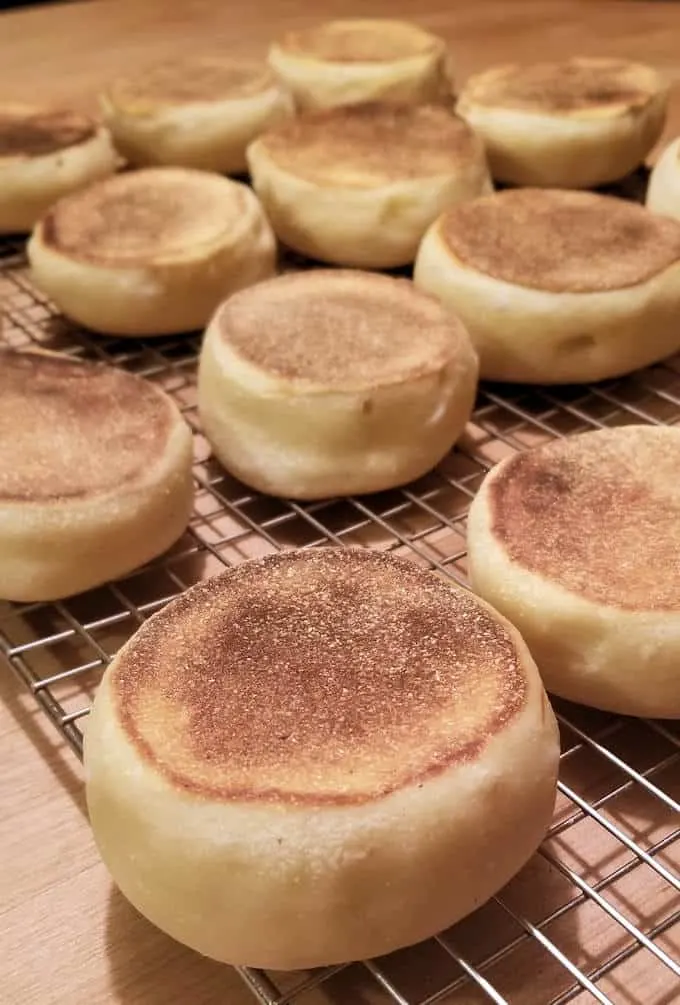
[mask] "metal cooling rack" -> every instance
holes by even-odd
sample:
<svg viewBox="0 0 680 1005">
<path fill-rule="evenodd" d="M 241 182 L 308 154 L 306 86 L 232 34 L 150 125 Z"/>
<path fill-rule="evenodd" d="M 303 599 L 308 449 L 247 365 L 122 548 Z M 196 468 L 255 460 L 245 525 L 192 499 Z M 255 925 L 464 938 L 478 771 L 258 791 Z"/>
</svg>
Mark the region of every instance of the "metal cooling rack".
<svg viewBox="0 0 680 1005">
<path fill-rule="evenodd" d="M 394 551 L 465 583 L 465 525 L 467 506 L 489 466 L 510 452 L 579 431 L 633 422 L 680 423 L 680 357 L 629 378 L 586 388 L 539 389 L 483 387 L 463 442 L 433 473 L 404 489 L 366 497 L 304 504 L 257 496 L 229 477 L 212 459 L 197 424 L 194 378 L 199 336 L 144 341 L 98 338 L 69 325 L 29 286 L 21 244 L 0 243 L 0 302 L 6 314 L 2 339 L 13 346 L 36 344 L 87 358 L 100 359 L 155 380 L 175 398 L 195 432 L 196 505 L 191 527 L 168 554 L 124 579 L 57 604 L 0 605 L 0 652 L 74 751 L 81 755 L 81 723 L 105 664 L 144 619 L 193 583 L 245 559 L 280 549 L 326 544 L 363 546 Z M 423 944 L 378 960 L 307 973 L 277 974 L 243 969 L 240 974 L 258 1000 L 267 1005 L 413 1005 L 499 1003 L 534 1005 L 599 1002 L 615 1005 L 670 1005 L 680 999 L 680 724 L 626 719 L 555 702 L 562 735 L 561 773 L 554 823 L 540 851 L 516 879 L 470 918 Z"/>
</svg>

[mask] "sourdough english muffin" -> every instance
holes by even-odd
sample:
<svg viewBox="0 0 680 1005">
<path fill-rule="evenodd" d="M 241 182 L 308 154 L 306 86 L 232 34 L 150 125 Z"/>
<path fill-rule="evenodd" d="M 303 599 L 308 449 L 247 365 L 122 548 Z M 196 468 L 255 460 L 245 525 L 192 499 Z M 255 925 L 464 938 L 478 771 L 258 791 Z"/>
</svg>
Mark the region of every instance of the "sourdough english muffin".
<svg viewBox="0 0 680 1005">
<path fill-rule="evenodd" d="M 269 60 L 272 67 L 291 92 L 299 109 L 321 108 L 380 100 L 390 100 L 412 103 L 425 103 L 446 98 L 452 91 L 446 46 L 443 40 L 408 22 L 385 19 L 347 19 L 323 23 L 306 29 L 290 31 L 270 47 Z"/>
<path fill-rule="evenodd" d="M 207 330 L 199 363 L 198 402 L 203 429 L 219 461 L 243 482 L 266 493 L 308 499 L 377 491 L 403 484 L 427 472 L 450 450 L 471 414 L 477 385 L 477 358 L 464 327 L 409 281 L 351 270 L 314 270 L 282 276 L 232 296 L 217 312 Z"/>
<path fill-rule="evenodd" d="M 67 316 L 95 331 L 128 336 L 176 333 L 203 327 L 224 296 L 275 272 L 275 240 L 256 197 L 245 185 L 205 172 L 190 169 L 164 167 L 149 168 L 107 179 L 58 202 L 37 225 L 27 247 L 35 283 Z"/>
<path fill-rule="evenodd" d="M 72 111 L 45 108 L 29 105 L 0 103 L 0 233 L 27 232 L 57 199 L 115 171 L 118 161 L 107 130 L 86 116 Z"/>
<path fill-rule="evenodd" d="M 85 730 L 86 798 L 96 842 L 119 889 L 143 915 L 179 941 L 221 962 L 275 969 L 307 968 L 383 954 L 444 929 L 494 894 L 532 856 L 550 821 L 554 804 L 559 747 L 556 724 L 533 661 L 517 632 L 484 603 L 406 561 L 366 550 L 306 549 L 247 563 L 188 591 L 146 622 L 107 668 Z"/>
<path fill-rule="evenodd" d="M 487 477 L 471 507 L 468 524 L 469 569 L 474 590 L 512 621 L 527 642 L 549 691 L 574 701 L 623 714 L 680 718 L 680 560 L 680 428 L 631 426 L 573 436 L 504 460 Z"/>
<path fill-rule="evenodd" d="M 492 190 L 482 143 L 466 123 L 441 107 L 430 105 L 417 107 L 374 103 L 304 114 L 264 134 L 250 146 L 247 153 L 253 184 L 279 238 L 293 250 L 325 262 L 361 268 L 390 268 L 412 262 L 425 229 L 447 206 Z"/>
<path fill-rule="evenodd" d="M 639 166 L 662 134 L 666 114 L 668 87 L 657 72 L 649 66 L 617 59 L 573 58 L 562 62 L 501 66 L 471 77 L 461 91 L 456 108 L 485 140 L 492 175 L 497 181 L 519 185 L 564 188 L 590 188 L 617 181 Z"/>
<path fill-rule="evenodd" d="M 0 598 L 16 601 L 52 600 L 78 593 L 132 570 L 167 549 L 184 531 L 193 505 L 191 432 L 170 398 L 143 378 L 97 363 L 83 362 L 53 353 L 4 349 L 0 351 Z"/>
<path fill-rule="evenodd" d="M 440 298 L 465 324 L 480 355 L 480 376 L 492 380 L 555 384 L 598 380 L 624 374 L 663 358 L 680 349 L 680 223 L 655 216 L 641 206 L 611 197 L 589 193 L 536 189 L 505 190 L 448 210 L 428 231 L 419 250 L 414 273 L 415 284 Z"/>
<path fill-rule="evenodd" d="M 249 143 L 264 130 L 292 112 L 292 101 L 269 69 L 256 62 L 213 56 L 204 56 L 154 64 L 131 75 L 114 80 L 100 97 L 104 116 L 117 147 L 130 163 L 137 165 L 179 165 L 230 174 L 246 171 L 245 150 Z"/>
<path fill-rule="evenodd" d="M 646 196 L 646 206 L 650 211 L 680 220 L 680 138 L 676 138 L 665 147 L 652 169 L 649 179 Z"/>
</svg>

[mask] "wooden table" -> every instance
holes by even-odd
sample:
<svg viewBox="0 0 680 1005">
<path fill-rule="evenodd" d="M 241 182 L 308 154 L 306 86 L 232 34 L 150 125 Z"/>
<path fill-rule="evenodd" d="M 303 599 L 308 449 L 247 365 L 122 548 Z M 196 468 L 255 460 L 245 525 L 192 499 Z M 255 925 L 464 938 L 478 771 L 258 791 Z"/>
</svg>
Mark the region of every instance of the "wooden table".
<svg viewBox="0 0 680 1005">
<path fill-rule="evenodd" d="M 0 666 L 0 750 L 2 809 L 0 820 L 0 1002 L 4 1005 L 98 1005 L 113 1002 L 135 1005 L 246 1005 L 253 1000 L 232 971 L 208 962 L 179 947 L 138 917 L 113 890 L 94 848 L 85 817 L 79 764 L 8 672 Z M 47 100 L 91 108 L 95 91 L 111 74 L 156 57 L 206 49 L 264 54 L 268 39 L 284 28 L 324 16 L 367 12 L 366 3 L 330 0 L 318 5 L 294 0 L 243 3 L 201 0 L 105 0 L 0 14 L 0 66 L 3 99 Z M 369 7 L 374 14 L 411 17 L 448 38 L 456 54 L 460 77 L 493 62 L 567 56 L 574 53 L 619 55 L 649 61 L 677 80 L 680 76 L 677 41 L 680 36 L 680 4 L 649 2 L 531 0 L 439 0 L 375 0 Z M 680 132 L 680 93 L 674 89 L 668 135 Z"/>
</svg>

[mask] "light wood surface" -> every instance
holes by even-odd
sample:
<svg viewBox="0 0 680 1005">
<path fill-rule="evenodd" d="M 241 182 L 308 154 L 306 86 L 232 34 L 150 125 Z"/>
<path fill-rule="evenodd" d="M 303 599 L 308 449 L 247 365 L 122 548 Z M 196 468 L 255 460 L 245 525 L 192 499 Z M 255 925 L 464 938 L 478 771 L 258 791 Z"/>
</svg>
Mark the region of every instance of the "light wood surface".
<svg viewBox="0 0 680 1005">
<path fill-rule="evenodd" d="M 0 664 L 0 975 L 1 1005 L 229 1005 L 246 1005 L 253 1000 L 234 972 L 201 959 L 177 946 L 139 918 L 113 890 L 92 843 L 84 812 L 80 766 L 6 668 Z M 0 14 L 0 67 L 3 99 L 42 100 L 90 106 L 97 87 L 112 74 L 157 57 L 206 49 L 263 55 L 269 38 L 285 28 L 327 16 L 355 13 L 410 17 L 449 38 L 461 77 L 492 62 L 557 57 L 576 53 L 621 55 L 651 62 L 675 80 L 680 78 L 680 4 L 657 2 L 564 2 L 549 0 L 543 2 L 399 0 L 372 3 L 329 0 L 319 4 L 295 0 L 261 2 L 138 0 L 110 0 Z M 626 988 L 619 983 L 608 989 L 615 1001 L 660 1005 L 678 1000 L 667 978 L 647 978 L 636 956 L 624 969 Z M 680 96 L 674 90 L 668 136 L 680 131 Z M 543 972 L 544 1003 L 552 979 Z M 602 862 L 618 854 L 615 841 Z M 532 984 L 529 964 L 523 987 Z M 572 866 L 578 871 L 583 864 L 576 855 Z M 514 1000 L 541 1003 L 536 996 Z M 465 1002 L 482 1000 L 475 994 Z M 576 925 L 573 911 L 568 925 Z M 577 1001 L 593 1001 L 587 994 Z"/>
</svg>

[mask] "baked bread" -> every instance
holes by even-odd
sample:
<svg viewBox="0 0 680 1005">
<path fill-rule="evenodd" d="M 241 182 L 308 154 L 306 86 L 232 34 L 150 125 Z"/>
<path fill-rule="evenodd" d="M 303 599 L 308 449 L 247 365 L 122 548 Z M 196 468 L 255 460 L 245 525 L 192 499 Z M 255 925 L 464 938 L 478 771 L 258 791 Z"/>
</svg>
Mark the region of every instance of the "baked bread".
<svg viewBox="0 0 680 1005">
<path fill-rule="evenodd" d="M 363 549 L 306 549 L 252 561 L 191 589 L 143 624 L 106 671 L 85 729 L 86 798 L 95 839 L 117 886 L 142 914 L 177 940 L 218 961 L 280 970 L 315 967 L 386 953 L 446 928 L 495 893 L 532 856 L 552 817 L 559 749 L 556 723 L 532 659 L 516 630 L 480 601 L 406 561 Z"/>
<path fill-rule="evenodd" d="M 247 154 L 253 184 L 279 238 L 293 250 L 321 261 L 358 268 L 389 268 L 412 263 L 425 230 L 447 206 L 492 191 L 482 143 L 464 121 L 439 106 L 366 104 L 304 114 L 264 134 L 249 147 Z"/>
<path fill-rule="evenodd" d="M 147 336 L 183 332 L 203 327 L 218 304 L 233 291 L 273 274 L 275 267 L 275 240 L 257 199 L 245 185 L 205 172 L 187 168 L 148 168 L 107 179 L 58 202 L 35 227 L 27 249 L 35 283 L 70 318 L 94 331 L 125 336 Z"/>
<path fill-rule="evenodd" d="M 100 100 L 105 120 L 120 151 L 131 164 L 184 166 L 230 174 L 244 173 L 246 169 L 245 149 L 264 130 L 292 113 L 292 100 L 268 69 L 256 62 L 213 56 L 203 56 L 152 65 L 135 74 L 115 79 L 102 94 Z"/>
<path fill-rule="evenodd" d="M 675 139 L 665 147 L 654 165 L 650 174 L 646 195 L 646 206 L 650 211 L 680 220 L 680 137 Z"/>
<path fill-rule="evenodd" d="M 629 426 L 568 437 L 504 460 L 490 472 L 472 504 L 468 521 L 469 572 L 474 590 L 511 620 L 526 640 L 549 691 L 564 698 L 627 715 L 680 718 L 680 498 L 680 428 Z"/>
<path fill-rule="evenodd" d="M 500 66 L 471 77 L 460 92 L 456 111 L 467 119 L 484 140 L 493 177 L 500 182 L 527 186 L 565 188 L 590 188 L 618 181 L 642 164 L 662 133 L 666 116 L 668 85 L 652 67 L 629 61 L 587 57 L 552 63 Z"/>
<path fill-rule="evenodd" d="M 15 601 L 51 601 L 81 592 L 128 572 L 166 550 L 184 532 L 192 509 L 192 434 L 171 399 L 157 387 L 135 375 L 100 364 L 42 351 L 0 349 L 0 598 Z"/>
<path fill-rule="evenodd" d="M 477 385 L 477 359 L 464 327 L 409 281 L 351 270 L 312 270 L 282 276 L 232 296 L 214 316 L 204 338 L 199 363 L 198 402 L 203 431 L 223 465 L 246 484 L 269 494 L 307 499 L 372 492 L 403 484 L 427 472 L 450 450 L 471 414 Z"/>
<path fill-rule="evenodd" d="M 414 273 L 415 284 L 441 299 L 465 324 L 480 355 L 480 376 L 491 380 L 554 384 L 602 380 L 627 373 L 668 356 L 680 348 L 680 223 L 655 216 L 637 204 L 599 194 L 538 189 L 508 190 L 450 209 L 428 230 L 419 250 Z"/>
<path fill-rule="evenodd" d="M 452 89 L 450 62 L 444 41 L 412 23 L 386 19 L 344 19 L 319 24 L 307 29 L 291 30 L 270 47 L 269 64 L 293 95 L 299 109 L 311 109 L 358 103 L 389 100 L 412 103 L 425 103 L 450 97 Z"/>
<path fill-rule="evenodd" d="M 0 234 L 29 232 L 36 222 L 57 199 L 115 171 L 119 162 L 107 130 L 87 116 L 75 112 L 20 104 L 1 103 L 0 108 Z"/>
</svg>

